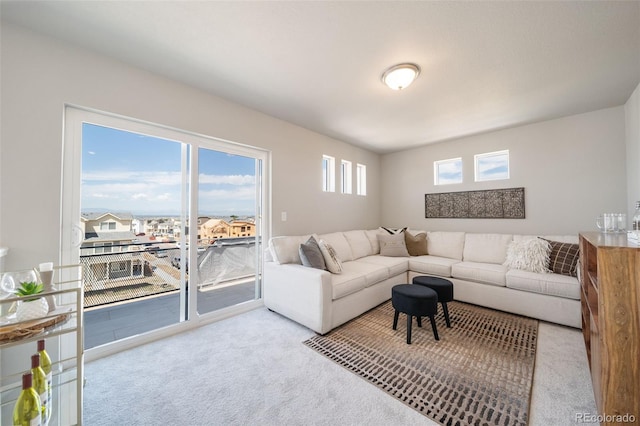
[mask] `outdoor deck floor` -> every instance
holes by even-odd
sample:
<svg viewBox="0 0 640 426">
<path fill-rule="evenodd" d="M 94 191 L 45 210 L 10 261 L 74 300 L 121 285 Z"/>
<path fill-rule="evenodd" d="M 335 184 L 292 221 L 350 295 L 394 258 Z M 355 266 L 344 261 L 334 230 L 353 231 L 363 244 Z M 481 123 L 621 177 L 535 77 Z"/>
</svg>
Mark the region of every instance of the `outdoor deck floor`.
<svg viewBox="0 0 640 426">
<path fill-rule="evenodd" d="M 92 348 L 124 338 L 143 333 L 179 322 L 180 305 L 178 292 L 122 303 L 116 305 L 93 308 L 84 312 L 84 343 L 85 349 Z M 204 292 L 198 291 L 198 312 L 206 313 L 255 299 L 255 283 L 252 281 L 248 283 L 238 284 Z"/>
</svg>

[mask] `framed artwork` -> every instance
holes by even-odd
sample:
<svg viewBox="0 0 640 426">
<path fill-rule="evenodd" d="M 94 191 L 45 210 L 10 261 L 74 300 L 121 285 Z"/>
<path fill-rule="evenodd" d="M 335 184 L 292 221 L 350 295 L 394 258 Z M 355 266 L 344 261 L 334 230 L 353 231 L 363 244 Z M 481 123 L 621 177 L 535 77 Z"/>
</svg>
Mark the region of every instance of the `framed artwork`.
<svg viewBox="0 0 640 426">
<path fill-rule="evenodd" d="M 502 189 L 471 191 L 436 193 L 425 194 L 425 218 L 489 218 L 512 219 L 525 219 L 524 187 Z"/>
</svg>

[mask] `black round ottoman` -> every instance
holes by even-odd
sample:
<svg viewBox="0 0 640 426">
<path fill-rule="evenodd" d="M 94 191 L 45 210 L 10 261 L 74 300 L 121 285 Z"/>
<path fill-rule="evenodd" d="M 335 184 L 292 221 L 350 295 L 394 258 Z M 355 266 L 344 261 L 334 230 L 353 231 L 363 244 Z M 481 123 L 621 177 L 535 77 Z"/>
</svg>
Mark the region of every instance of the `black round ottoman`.
<svg viewBox="0 0 640 426">
<path fill-rule="evenodd" d="M 454 295 L 453 283 L 446 279 L 438 277 L 428 276 L 417 276 L 413 278 L 413 284 L 424 286 L 433 290 L 438 294 L 438 300 L 442 305 L 443 311 L 447 327 L 451 327 L 450 319 L 447 304 L 447 302 L 453 301 Z"/>
<path fill-rule="evenodd" d="M 415 316 L 419 327 L 422 327 L 421 316 L 429 316 L 435 340 L 439 340 L 434 316 L 437 314 L 437 302 L 438 300 L 436 292 L 426 287 L 410 284 L 395 285 L 392 289 L 392 305 L 395 310 L 393 326 L 393 330 L 397 330 L 397 323 L 400 312 L 407 314 L 407 344 L 411 344 L 411 337 L 412 317 Z"/>
</svg>

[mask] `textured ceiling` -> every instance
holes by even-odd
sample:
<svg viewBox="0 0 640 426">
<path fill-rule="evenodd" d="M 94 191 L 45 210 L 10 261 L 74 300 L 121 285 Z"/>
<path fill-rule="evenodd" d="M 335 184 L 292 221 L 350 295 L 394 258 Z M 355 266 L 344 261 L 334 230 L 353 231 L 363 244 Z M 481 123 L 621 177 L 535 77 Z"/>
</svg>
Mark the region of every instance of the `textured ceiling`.
<svg viewBox="0 0 640 426">
<path fill-rule="evenodd" d="M 640 5 L 639 1 L 449 2 L 360 1 L 356 2 L 261 2 L 179 1 L 111 2 L 79 1 L 19 2 L 1 1 L 2 18 L 34 29 L 33 30 L 80 45 L 315 131 L 378 152 L 390 152 L 477 133 L 625 104 L 640 79 Z M 400 92 L 390 90 L 379 81 L 382 71 L 399 62 L 416 62 L 423 70 L 417 82 Z"/>
</svg>

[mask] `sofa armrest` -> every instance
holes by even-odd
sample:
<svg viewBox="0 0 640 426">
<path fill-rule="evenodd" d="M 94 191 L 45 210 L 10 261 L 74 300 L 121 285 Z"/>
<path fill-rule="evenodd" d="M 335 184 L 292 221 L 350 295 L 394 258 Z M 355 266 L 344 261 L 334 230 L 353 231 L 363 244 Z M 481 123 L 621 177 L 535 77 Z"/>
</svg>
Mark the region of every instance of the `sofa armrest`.
<svg viewBox="0 0 640 426">
<path fill-rule="evenodd" d="M 330 272 L 294 264 L 278 264 L 274 262 L 265 262 L 264 269 L 264 303 L 266 307 L 287 317 L 323 335 L 331 330 L 332 314 L 332 276 Z"/>
</svg>

